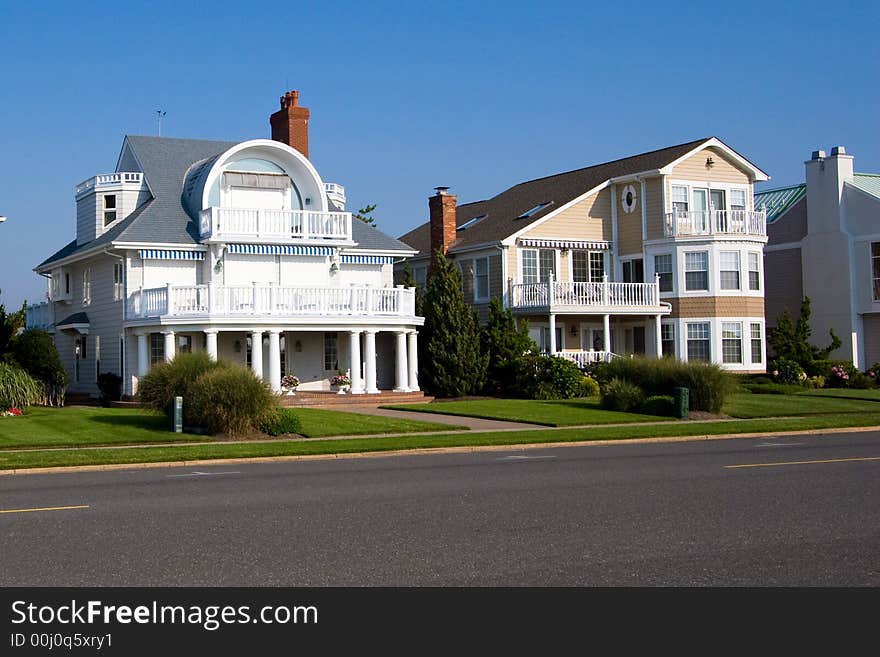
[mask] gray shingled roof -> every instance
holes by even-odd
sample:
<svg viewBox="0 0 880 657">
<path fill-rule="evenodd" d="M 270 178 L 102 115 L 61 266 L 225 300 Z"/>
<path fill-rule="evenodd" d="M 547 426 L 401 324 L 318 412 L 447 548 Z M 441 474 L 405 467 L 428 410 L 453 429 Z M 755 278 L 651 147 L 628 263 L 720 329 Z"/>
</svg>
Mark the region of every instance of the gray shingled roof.
<svg viewBox="0 0 880 657">
<path fill-rule="evenodd" d="M 190 245 L 199 243 L 199 230 L 197 212 L 186 199 L 192 196 L 194 187 L 202 184 L 205 173 L 218 156 L 240 142 L 200 140 L 128 135 L 125 139 L 141 166 L 153 198 L 111 229 L 94 240 L 78 246 L 75 239 L 41 263 L 37 268 L 86 250 L 116 241 Z M 355 220 L 354 239 L 361 248 L 394 250 L 409 249 L 407 245 Z"/>
<path fill-rule="evenodd" d="M 56 324 L 56 328 L 63 328 L 64 326 L 89 324 L 90 322 L 88 316 L 85 312 L 78 312 L 70 315 L 60 322 Z"/>
<path fill-rule="evenodd" d="M 487 200 L 458 205 L 456 215 L 456 225 L 460 226 L 472 219 L 486 214 L 484 219 L 465 230 L 459 231 L 450 251 L 473 245 L 499 241 L 535 222 L 572 200 L 612 178 L 661 168 L 681 157 L 712 138 L 708 137 L 702 139 L 588 167 L 520 183 Z M 429 223 L 425 222 L 399 239 L 424 255 L 430 252 L 430 238 Z M 517 219 L 524 213 L 542 203 L 548 204 L 539 211 L 524 219 Z"/>
</svg>

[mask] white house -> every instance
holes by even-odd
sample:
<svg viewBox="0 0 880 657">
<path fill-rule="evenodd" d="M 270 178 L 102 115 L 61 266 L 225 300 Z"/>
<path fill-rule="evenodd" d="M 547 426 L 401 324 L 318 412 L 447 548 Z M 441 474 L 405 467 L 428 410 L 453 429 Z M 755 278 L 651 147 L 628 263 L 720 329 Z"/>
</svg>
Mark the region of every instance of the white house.
<svg viewBox="0 0 880 657">
<path fill-rule="evenodd" d="M 768 208 L 768 244 L 765 250 L 765 265 L 768 283 L 766 306 L 768 326 L 774 325 L 780 313 L 787 309 L 795 318 L 803 296 L 811 298 L 811 326 L 815 342 L 822 347 L 830 343 L 829 330 L 833 328 L 844 344 L 831 357 L 850 360 L 862 370 L 880 361 L 880 174 L 854 173 L 854 159 L 843 146 L 836 146 L 829 154 L 817 149 L 805 163 L 806 183 L 789 187 L 762 191 L 755 196 L 755 202 Z"/>
<path fill-rule="evenodd" d="M 340 371 L 350 371 L 353 394 L 375 394 L 384 389 L 417 392 L 417 329 L 425 320 L 415 315 L 414 289 L 393 285 L 393 263 L 414 253 L 414 249 L 345 213 L 344 187 L 324 182 L 308 158 L 308 110 L 298 105 L 297 91 L 281 97 L 281 109 L 270 117 L 273 140 L 257 139 L 240 143 L 136 136 L 125 137 L 114 172 L 92 176 L 76 187 L 77 237 L 34 269 L 48 281 L 48 300 L 28 308 L 28 326 L 49 329 L 71 378 L 72 392 L 95 394 L 97 374 L 112 371 L 123 377 L 123 395 L 135 395 L 138 381 L 156 363 L 173 358 L 177 352 L 197 350 L 246 365 L 278 391 L 283 373 L 296 373 L 304 390 L 330 390 L 329 379 Z"/>
</svg>

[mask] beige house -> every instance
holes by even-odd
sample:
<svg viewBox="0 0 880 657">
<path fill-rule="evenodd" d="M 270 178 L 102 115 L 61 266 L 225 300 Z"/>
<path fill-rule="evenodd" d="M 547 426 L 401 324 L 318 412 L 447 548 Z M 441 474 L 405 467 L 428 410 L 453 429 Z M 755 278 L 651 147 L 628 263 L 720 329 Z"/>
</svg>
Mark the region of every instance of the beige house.
<svg viewBox="0 0 880 657">
<path fill-rule="evenodd" d="M 440 248 L 462 268 L 464 294 L 484 320 L 490 297 L 498 297 L 521 319 L 528 320 L 530 333 L 542 350 L 583 364 L 626 354 L 666 355 L 688 360 L 712 361 L 736 371 L 764 371 L 765 359 L 763 248 L 766 242 L 765 213 L 753 205 L 753 185 L 770 177 L 719 139 L 711 137 L 518 184 L 489 199 L 460 205 L 446 188 L 437 188 L 437 194 L 429 199 L 430 220 L 399 238 L 419 252 L 409 260 L 418 284 L 425 284 L 431 253 Z"/>
</svg>

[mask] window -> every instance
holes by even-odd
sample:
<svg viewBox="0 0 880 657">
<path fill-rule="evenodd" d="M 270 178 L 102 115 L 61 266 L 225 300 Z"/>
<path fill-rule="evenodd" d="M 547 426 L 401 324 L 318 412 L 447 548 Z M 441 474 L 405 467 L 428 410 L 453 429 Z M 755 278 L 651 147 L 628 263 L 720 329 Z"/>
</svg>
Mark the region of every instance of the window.
<svg viewBox="0 0 880 657">
<path fill-rule="evenodd" d="M 669 292 L 673 291 L 673 279 L 672 254 L 663 254 L 654 256 L 654 265 L 655 273 L 659 275 L 659 286 L 660 292 Z"/>
<path fill-rule="evenodd" d="M 413 273 L 414 279 L 416 286 L 423 288 L 426 286 L 427 267 L 425 266 L 414 267 Z"/>
<path fill-rule="evenodd" d="M 756 252 L 749 252 L 748 256 L 749 268 L 748 277 L 749 275 L 749 290 L 760 290 L 760 254 Z"/>
<path fill-rule="evenodd" d="M 731 189 L 729 192 L 729 196 L 730 210 L 735 211 L 744 211 L 746 208 L 746 191 L 739 189 Z"/>
<path fill-rule="evenodd" d="M 604 257 L 604 252 L 591 252 L 589 256 L 590 270 L 590 280 L 593 282 L 603 282 L 605 270 Z"/>
<path fill-rule="evenodd" d="M 722 361 L 725 363 L 742 363 L 742 324 L 738 322 L 724 322 L 722 325 Z"/>
<path fill-rule="evenodd" d="M 114 300 L 117 301 L 122 299 L 124 295 L 123 274 L 123 263 L 114 263 Z"/>
<path fill-rule="evenodd" d="M 733 251 L 722 251 L 720 254 L 720 286 L 722 290 L 740 290 L 740 256 L 739 252 Z"/>
<path fill-rule="evenodd" d="M 874 242 L 871 244 L 872 264 L 873 290 L 873 299 L 876 301 L 880 301 L 880 242 Z"/>
<path fill-rule="evenodd" d="M 642 259 L 636 259 L 622 262 L 623 282 L 634 283 L 639 283 L 644 282 L 644 264 Z"/>
<path fill-rule="evenodd" d="M 549 327 L 543 327 L 541 331 L 541 343 L 539 346 L 542 352 L 546 353 L 550 353 L 550 331 Z M 556 350 L 557 352 L 563 349 L 563 335 L 561 326 L 556 326 L 555 328 Z"/>
<path fill-rule="evenodd" d="M 91 298 L 90 291 L 91 293 L 91 283 L 90 268 L 86 267 L 82 273 L 82 303 L 84 306 L 90 304 Z"/>
<path fill-rule="evenodd" d="M 572 250 L 572 278 L 573 282 L 599 282 L 603 281 L 604 273 L 604 253 L 600 251 L 596 252 L 590 252 L 583 250 Z"/>
<path fill-rule="evenodd" d="M 522 251 L 523 283 L 531 283 L 546 282 L 550 272 L 555 272 L 555 250 L 547 249 L 526 249 Z"/>
<path fill-rule="evenodd" d="M 71 293 L 70 273 L 65 271 L 64 276 L 65 286 L 64 284 L 65 296 L 69 297 Z"/>
<path fill-rule="evenodd" d="M 192 353 L 192 335 L 177 335 L 177 353 Z"/>
<path fill-rule="evenodd" d="M 338 367 L 337 332 L 324 332 L 324 371 L 337 371 Z"/>
<path fill-rule="evenodd" d="M 467 221 L 461 225 L 456 228 L 457 231 L 462 231 L 466 230 L 484 219 L 489 215 L 484 214 L 473 218 Z"/>
<path fill-rule="evenodd" d="M 108 194 L 103 196 L 104 220 L 104 227 L 116 220 L 117 216 L 117 198 L 115 194 Z"/>
<path fill-rule="evenodd" d="M 165 358 L 164 341 L 164 335 L 160 333 L 150 333 L 150 362 L 151 366 L 163 362 Z"/>
<path fill-rule="evenodd" d="M 666 324 L 661 324 L 661 341 L 662 355 L 665 357 L 675 357 L 675 324 L 664 323 Z"/>
<path fill-rule="evenodd" d="M 711 353 L 710 348 L 710 324 L 706 322 L 690 323 L 686 324 L 687 330 L 687 357 L 689 361 L 709 361 Z"/>
<path fill-rule="evenodd" d="M 100 336 L 96 335 L 95 338 L 95 380 L 97 383 L 98 377 L 100 375 L 101 355 L 101 343 Z"/>
<path fill-rule="evenodd" d="M 689 209 L 688 196 L 688 188 L 685 186 L 677 186 L 673 185 L 671 189 L 672 204 L 673 212 L 676 214 L 686 213 Z"/>
<path fill-rule="evenodd" d="M 763 358 L 763 345 L 761 323 L 751 323 L 750 329 L 751 345 L 751 360 L 753 364 L 757 364 L 762 363 Z"/>
<path fill-rule="evenodd" d="M 489 297 L 489 261 L 488 257 L 475 259 L 474 274 L 474 301 L 487 301 Z"/>
<path fill-rule="evenodd" d="M 517 219 L 523 219 L 528 218 L 535 214 L 548 205 L 549 205 L 549 202 L 543 202 L 536 205 L 530 209 L 518 216 Z"/>
<path fill-rule="evenodd" d="M 708 290 L 708 252 L 689 252 L 685 254 L 685 289 L 689 291 L 698 290 Z"/>
</svg>

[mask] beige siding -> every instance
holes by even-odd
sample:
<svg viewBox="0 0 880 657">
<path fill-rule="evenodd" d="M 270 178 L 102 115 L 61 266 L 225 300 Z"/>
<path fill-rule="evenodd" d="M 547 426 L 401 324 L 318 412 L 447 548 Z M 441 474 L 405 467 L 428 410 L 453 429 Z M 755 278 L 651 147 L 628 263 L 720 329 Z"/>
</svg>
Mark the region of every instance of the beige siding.
<svg viewBox="0 0 880 657">
<path fill-rule="evenodd" d="M 750 180 L 748 173 L 743 170 L 718 149 L 711 147 L 700 151 L 683 161 L 674 167 L 671 175 L 673 179 L 680 180 L 749 184 Z M 706 161 L 710 155 L 714 163 L 712 168 L 707 168 Z"/>
<path fill-rule="evenodd" d="M 612 240 L 610 190 L 606 188 L 559 213 L 546 221 L 527 231 L 520 237 L 537 238 L 608 240 Z"/>
<path fill-rule="evenodd" d="M 646 180 L 646 194 L 645 205 L 647 209 L 647 238 L 650 240 L 663 238 L 664 234 L 663 224 L 664 218 L 662 187 L 662 177 L 656 177 Z"/>
<path fill-rule="evenodd" d="M 714 297 L 708 296 L 706 297 L 674 298 L 666 300 L 672 305 L 671 316 L 683 318 L 724 317 L 764 317 L 764 299 L 759 297 L 740 297 L 734 296 Z"/>
<path fill-rule="evenodd" d="M 778 316 L 786 309 L 794 318 L 798 315 L 801 301 L 803 297 L 802 264 L 802 253 L 800 248 L 764 252 L 764 265 L 766 312 L 766 321 L 768 326 L 775 326 Z"/>
<path fill-rule="evenodd" d="M 624 211 L 621 201 L 621 197 L 627 184 L 617 184 L 617 222 L 618 226 L 617 233 L 618 242 L 617 247 L 618 255 L 623 256 L 642 253 L 642 204 L 645 200 L 641 198 L 640 183 L 631 183 L 636 190 L 637 199 L 633 211 L 629 213 Z"/>
</svg>

